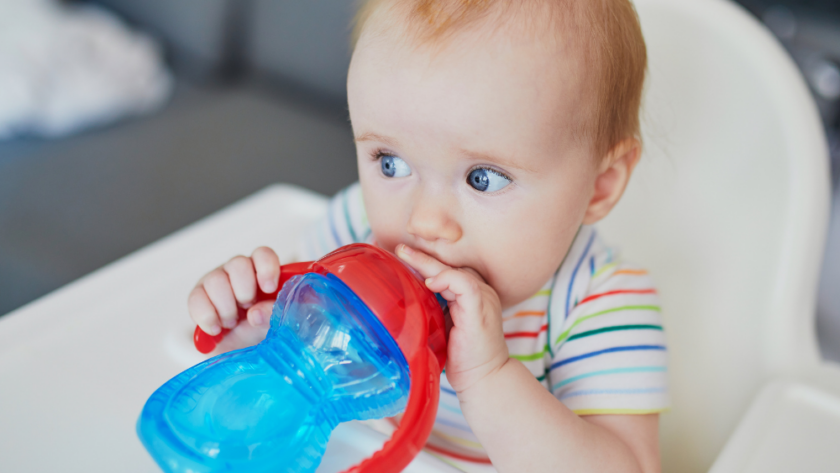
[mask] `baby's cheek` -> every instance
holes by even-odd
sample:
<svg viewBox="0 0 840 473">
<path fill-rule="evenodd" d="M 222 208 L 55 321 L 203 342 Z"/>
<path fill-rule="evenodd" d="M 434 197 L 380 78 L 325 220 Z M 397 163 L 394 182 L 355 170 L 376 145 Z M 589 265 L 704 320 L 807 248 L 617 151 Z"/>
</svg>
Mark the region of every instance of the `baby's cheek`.
<svg viewBox="0 0 840 473">
<path fill-rule="evenodd" d="M 377 245 L 383 249 L 390 252 L 394 252 L 396 245 L 401 242 L 402 233 L 395 216 L 390 216 L 386 214 L 374 214 L 374 216 L 369 215 L 369 219 L 372 233 Z"/>
<path fill-rule="evenodd" d="M 575 235 L 576 231 L 550 231 L 545 228 L 536 228 L 533 219 L 529 224 L 523 223 L 509 226 L 515 229 L 530 229 L 530 231 L 497 232 L 493 235 L 495 246 L 488 273 L 488 284 L 495 289 L 504 308 L 511 307 L 536 294 L 552 276 L 559 266 Z"/>
<path fill-rule="evenodd" d="M 394 197 L 376 186 L 377 182 L 370 183 L 365 179 L 361 179 L 365 210 L 372 234 L 378 246 L 393 253 L 395 247 L 400 241 L 401 232 L 400 226 L 401 218 L 399 214 L 399 206 L 395 204 Z"/>
</svg>

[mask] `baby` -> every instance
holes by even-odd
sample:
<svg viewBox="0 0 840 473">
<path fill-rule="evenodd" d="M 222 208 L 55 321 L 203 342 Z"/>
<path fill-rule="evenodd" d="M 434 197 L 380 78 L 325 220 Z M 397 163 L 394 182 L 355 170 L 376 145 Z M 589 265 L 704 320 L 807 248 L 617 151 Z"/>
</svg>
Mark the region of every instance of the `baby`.
<svg viewBox="0 0 840 473">
<path fill-rule="evenodd" d="M 629 0 L 372 0 L 363 5 L 357 20 L 356 41 L 348 76 L 349 109 L 358 155 L 359 181 L 333 199 L 327 219 L 304 240 L 304 258 L 312 260 L 344 244 L 367 241 L 394 253 L 425 277 L 427 287 L 448 300 L 452 322 L 437 421 L 427 448 L 466 471 L 659 471 L 658 414 L 667 407 L 666 355 L 657 295 L 646 272 L 622 262 L 599 239 L 591 225 L 605 217 L 619 200 L 640 157 L 639 108 L 647 56 L 637 16 Z M 280 262 L 272 249 L 258 248 L 251 257 L 237 256 L 204 277 L 189 296 L 190 317 L 210 335 L 236 326 L 236 306 L 250 307 L 247 321 L 228 334 L 221 351 L 255 343 L 265 336 L 272 304 L 253 304 L 257 288 L 269 293 L 277 288 Z"/>
</svg>

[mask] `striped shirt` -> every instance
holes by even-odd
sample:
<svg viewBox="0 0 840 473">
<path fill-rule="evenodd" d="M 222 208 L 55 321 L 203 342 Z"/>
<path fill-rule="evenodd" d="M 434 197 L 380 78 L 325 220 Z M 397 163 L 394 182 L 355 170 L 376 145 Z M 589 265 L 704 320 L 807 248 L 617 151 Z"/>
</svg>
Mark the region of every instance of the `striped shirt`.
<svg viewBox="0 0 840 473">
<path fill-rule="evenodd" d="M 502 312 L 504 334 L 511 357 L 520 360 L 539 381 L 570 409 L 580 415 L 603 414 L 644 414 L 661 412 L 669 406 L 667 379 L 667 355 L 658 295 L 647 271 L 622 261 L 614 251 L 603 244 L 593 227 L 582 226 L 556 273 L 535 295 Z M 328 215 L 307 233 L 301 243 L 301 256 L 307 260 L 316 259 L 341 246 L 355 242 L 374 242 L 365 213 L 360 186 L 356 183 L 344 190 L 330 201 Z M 469 458 L 486 460 L 486 455 L 467 424 L 454 391 L 442 373 L 440 400 L 434 431 L 426 446 L 433 452 L 443 455 L 442 459 L 465 471 L 493 471 L 491 467 L 462 459 Z"/>
</svg>

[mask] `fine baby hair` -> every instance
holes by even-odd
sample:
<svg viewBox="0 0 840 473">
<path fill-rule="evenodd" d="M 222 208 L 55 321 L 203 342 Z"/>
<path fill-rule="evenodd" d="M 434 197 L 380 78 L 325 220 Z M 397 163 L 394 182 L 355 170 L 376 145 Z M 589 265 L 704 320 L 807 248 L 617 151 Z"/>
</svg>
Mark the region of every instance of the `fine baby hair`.
<svg viewBox="0 0 840 473">
<path fill-rule="evenodd" d="M 341 422 L 386 417 L 405 411 L 400 426 L 380 451 L 348 471 L 361 472 L 400 472 L 422 448 L 432 428 L 438 404 L 439 380 L 446 355 L 445 324 L 438 299 L 413 272 L 391 254 L 367 244 L 353 244 L 341 248 L 313 263 L 298 263 L 282 267 L 283 284 L 274 306 L 268 335 L 261 344 L 213 357 L 173 377 L 149 398 L 138 421 L 137 431 L 145 447 L 165 472 L 248 471 L 312 472 L 317 468 L 332 430 Z"/>
</svg>

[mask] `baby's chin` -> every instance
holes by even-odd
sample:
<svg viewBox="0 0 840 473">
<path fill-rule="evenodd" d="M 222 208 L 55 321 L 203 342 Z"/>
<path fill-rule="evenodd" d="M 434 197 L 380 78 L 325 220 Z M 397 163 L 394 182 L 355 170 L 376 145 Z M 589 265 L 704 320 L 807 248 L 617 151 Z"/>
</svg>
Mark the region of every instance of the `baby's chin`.
<svg viewBox="0 0 840 473">
<path fill-rule="evenodd" d="M 487 284 L 495 290 L 499 298 L 501 304 L 502 310 L 515 306 L 532 297 L 540 291 L 545 285 L 547 278 L 542 278 L 540 281 L 535 278 L 531 281 L 518 277 L 502 277 Z"/>
<path fill-rule="evenodd" d="M 523 302 L 536 294 L 540 289 L 541 287 L 532 292 L 528 295 L 523 296 L 520 294 L 509 294 L 501 293 L 497 290 L 498 295 L 500 300 L 501 307 L 503 311 L 515 306 Z"/>
</svg>

